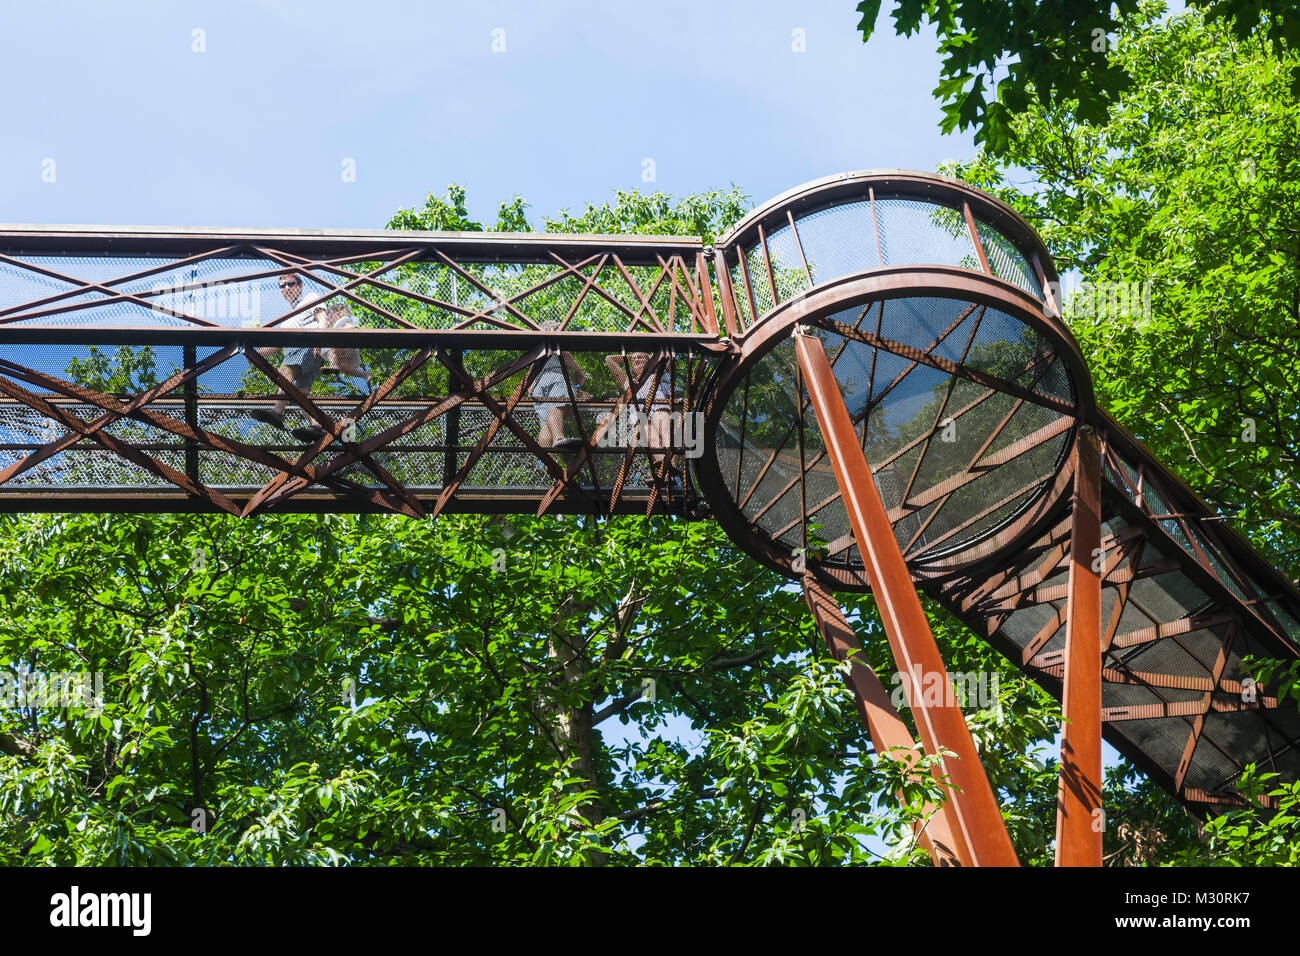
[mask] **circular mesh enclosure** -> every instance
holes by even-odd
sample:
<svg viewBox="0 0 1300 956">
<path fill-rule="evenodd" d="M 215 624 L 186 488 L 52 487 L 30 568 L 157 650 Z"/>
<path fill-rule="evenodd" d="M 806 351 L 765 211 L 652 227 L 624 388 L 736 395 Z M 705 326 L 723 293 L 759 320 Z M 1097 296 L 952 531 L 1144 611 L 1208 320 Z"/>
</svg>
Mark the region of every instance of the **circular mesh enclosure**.
<svg viewBox="0 0 1300 956">
<path fill-rule="evenodd" d="M 1043 332 L 995 307 L 953 297 L 918 295 L 860 303 L 811 321 L 807 329 L 821 339 L 902 552 L 910 565 L 953 564 L 1030 509 L 1054 484 L 1072 442 L 1075 396 L 1069 371 L 1052 341 Z M 723 400 L 713 450 L 723 486 L 750 532 L 779 554 L 803 548 L 825 567 L 859 572 L 862 565 L 821 433 L 796 363 L 793 339 L 783 336 L 741 374 Z"/>
</svg>

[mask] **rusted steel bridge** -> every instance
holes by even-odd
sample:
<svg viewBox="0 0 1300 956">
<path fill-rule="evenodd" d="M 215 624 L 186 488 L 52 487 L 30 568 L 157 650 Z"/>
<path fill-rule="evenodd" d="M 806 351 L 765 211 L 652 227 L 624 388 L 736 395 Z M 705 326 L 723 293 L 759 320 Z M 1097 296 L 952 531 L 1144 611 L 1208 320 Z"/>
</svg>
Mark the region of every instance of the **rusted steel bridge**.
<svg viewBox="0 0 1300 956">
<path fill-rule="evenodd" d="M 915 590 L 935 596 L 1064 703 L 1065 726 L 1058 811 L 1057 863 L 1099 866 L 1102 736 L 1196 813 L 1242 802 L 1235 783 L 1249 762 L 1294 778 L 1300 773 L 1300 715 L 1252 681 L 1243 657 L 1293 659 L 1300 651 L 1300 594 L 1095 403 L 1087 367 L 1061 316 L 1058 275 L 1033 229 L 1000 201 L 956 181 L 924 173 L 877 171 L 839 175 L 802 186 L 758 207 L 713 247 L 682 237 L 464 233 L 217 230 L 0 226 L 0 509 L 11 511 L 376 511 L 430 518 L 444 512 L 663 514 L 716 519 L 753 558 L 799 581 L 830 651 L 842 660 L 859 646 L 831 591 L 872 589 L 913 709 L 919 746 L 871 669 L 858 660 L 848 678 L 876 748 L 897 759 L 946 748 L 942 770 L 959 788 L 920 836 L 938 864 L 1015 864 L 1016 859 L 960 708 L 916 693 L 929 678 L 948 679 Z"/>
</svg>

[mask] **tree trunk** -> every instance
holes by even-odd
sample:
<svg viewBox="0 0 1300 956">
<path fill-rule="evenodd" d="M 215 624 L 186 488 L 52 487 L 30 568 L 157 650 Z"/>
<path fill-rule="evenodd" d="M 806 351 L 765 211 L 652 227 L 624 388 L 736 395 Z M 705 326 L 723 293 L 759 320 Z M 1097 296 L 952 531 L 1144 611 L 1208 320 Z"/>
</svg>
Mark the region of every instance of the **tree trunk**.
<svg viewBox="0 0 1300 956">
<path fill-rule="evenodd" d="M 555 698 L 548 709 L 554 720 L 562 759 L 573 758 L 569 773 L 583 781 L 579 789 L 598 789 L 595 755 L 592 700 L 587 692 L 578 695 L 574 703 L 567 702 L 573 698 L 571 688 L 582 682 L 590 665 L 580 648 L 582 641 L 569 634 L 565 625 L 571 618 L 585 616 L 592 605 L 569 594 L 560 604 L 552 621 L 551 634 L 548 644 L 548 655 L 560 665 L 555 681 Z M 582 819 L 581 826 L 596 826 L 605 819 L 605 811 L 599 799 L 581 807 L 578 812 Z M 603 865 L 606 861 L 606 853 L 590 852 L 587 860 L 593 865 Z"/>
</svg>

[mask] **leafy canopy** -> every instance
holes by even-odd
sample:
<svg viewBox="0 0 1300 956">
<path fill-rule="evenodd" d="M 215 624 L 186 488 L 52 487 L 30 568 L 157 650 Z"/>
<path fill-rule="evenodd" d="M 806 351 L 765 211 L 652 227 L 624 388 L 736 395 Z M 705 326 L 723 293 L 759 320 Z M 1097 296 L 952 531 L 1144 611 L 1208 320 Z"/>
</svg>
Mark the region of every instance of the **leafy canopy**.
<svg viewBox="0 0 1300 956">
<path fill-rule="evenodd" d="M 1068 113 L 1075 122 L 1100 122 L 1117 96 L 1131 87 L 1135 79 L 1130 63 L 1113 60 L 1114 36 L 1143 21 L 1140 0 L 1063 0 L 1046 4 L 1033 0 L 897 0 L 891 13 L 897 35 L 912 36 L 925 23 L 937 29 L 941 62 L 940 83 L 933 92 L 943 105 L 942 131 L 975 128 L 975 141 L 995 154 L 1006 154 L 1018 135 L 1013 120 L 1033 102 L 1050 111 L 1069 103 Z M 1300 3 L 1295 0 L 1191 0 L 1209 19 L 1228 26 L 1239 41 L 1267 42 L 1275 54 L 1300 48 Z M 864 41 L 871 40 L 881 8 L 881 0 L 863 0 L 857 6 Z M 1300 67 L 1292 66 L 1289 76 L 1290 93 L 1300 95 Z"/>
</svg>

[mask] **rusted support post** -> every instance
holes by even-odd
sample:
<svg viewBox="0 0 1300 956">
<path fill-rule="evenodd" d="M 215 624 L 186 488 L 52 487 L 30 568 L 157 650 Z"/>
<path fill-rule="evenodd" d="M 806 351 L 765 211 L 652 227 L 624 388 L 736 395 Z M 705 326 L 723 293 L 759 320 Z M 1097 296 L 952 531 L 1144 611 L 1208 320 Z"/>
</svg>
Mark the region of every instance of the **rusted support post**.
<svg viewBox="0 0 1300 956">
<path fill-rule="evenodd" d="M 942 760 L 943 771 L 955 787 L 949 800 L 957 830 L 968 845 L 974 865 L 1016 866 L 1018 861 L 965 720 L 952 694 L 946 692 L 939 703 L 927 703 L 915 683 L 937 681 L 942 688 L 952 686 L 898 545 L 821 341 L 812 334 L 795 334 L 797 356 L 827 450 L 897 666 L 906 678 L 912 708 L 926 753 L 937 754 L 941 748 L 953 753 Z"/>
<path fill-rule="evenodd" d="M 196 377 L 189 377 L 183 387 L 185 418 L 186 424 L 196 433 L 200 426 L 198 412 L 198 393 Z M 185 472 L 190 481 L 196 484 L 201 483 L 198 442 L 188 436 L 185 440 Z M 184 368 L 187 373 L 191 373 L 197 363 L 197 350 L 193 344 L 187 344 L 182 349 Z"/>
<path fill-rule="evenodd" d="M 862 646 L 847 621 L 836 598 L 809 574 L 803 580 L 805 601 L 811 610 L 818 629 L 834 659 L 840 663 L 851 657 L 853 664 L 845 679 L 853 693 L 860 719 L 867 728 L 877 754 L 891 759 L 913 762 L 921 753 L 880 679 L 862 654 Z M 959 839 L 959 831 L 951 825 L 951 810 L 946 806 L 925 808 L 926 824 L 916 833 L 920 844 L 929 854 L 935 866 L 970 865 L 969 849 Z"/>
<path fill-rule="evenodd" d="M 1100 459 L 1097 434 L 1086 426 L 1079 432 L 1075 446 L 1075 474 L 1069 574 L 1067 588 L 1065 665 L 1063 695 L 1063 724 L 1058 794 L 1056 866 L 1101 866 L 1104 820 L 1102 813 L 1101 698 L 1102 681 L 1100 535 Z"/>
<path fill-rule="evenodd" d="M 444 454 L 442 486 L 444 490 L 453 483 L 458 468 L 459 460 L 458 456 L 460 443 L 460 424 L 461 409 L 459 403 L 447 410 L 444 435 L 446 448 Z M 463 370 L 463 353 L 459 350 L 449 350 L 447 359 L 457 370 Z"/>
<path fill-rule="evenodd" d="M 714 257 L 714 267 L 718 282 L 723 318 L 725 334 L 730 338 L 734 339 L 738 333 L 738 328 L 736 316 L 736 303 L 724 252 L 720 248 L 715 250 Z"/>
</svg>

